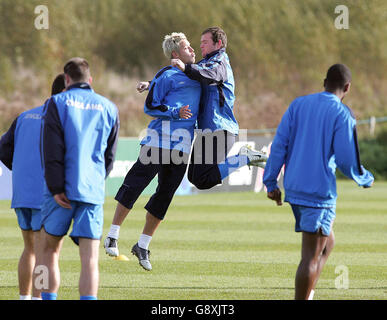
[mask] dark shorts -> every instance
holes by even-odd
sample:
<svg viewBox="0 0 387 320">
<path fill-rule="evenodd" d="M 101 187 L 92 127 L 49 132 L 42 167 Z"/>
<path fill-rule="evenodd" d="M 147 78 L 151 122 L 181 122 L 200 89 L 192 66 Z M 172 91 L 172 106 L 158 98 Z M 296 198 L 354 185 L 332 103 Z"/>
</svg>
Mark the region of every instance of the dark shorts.
<svg viewBox="0 0 387 320">
<path fill-rule="evenodd" d="M 180 164 L 176 164 L 172 159 L 176 152 L 175 150 L 162 149 L 153 147 L 142 146 L 140 152 L 139 158 L 129 171 L 126 176 L 122 185 L 116 195 L 115 199 L 126 208 L 131 209 L 138 198 L 154 177 L 158 174 L 158 185 L 156 190 L 144 208 L 154 216 L 161 220 L 163 220 L 174 195 L 182 180 L 186 171 L 188 156 L 190 155 L 180 152 L 176 155 L 182 160 Z"/>
<path fill-rule="evenodd" d="M 226 131 L 216 131 L 216 132 L 205 134 L 198 134 L 195 140 L 192 151 L 188 172 L 188 180 L 199 189 L 209 189 L 222 182 L 221 175 L 219 171 L 218 164 L 224 161 L 235 142 L 236 136 Z"/>
</svg>

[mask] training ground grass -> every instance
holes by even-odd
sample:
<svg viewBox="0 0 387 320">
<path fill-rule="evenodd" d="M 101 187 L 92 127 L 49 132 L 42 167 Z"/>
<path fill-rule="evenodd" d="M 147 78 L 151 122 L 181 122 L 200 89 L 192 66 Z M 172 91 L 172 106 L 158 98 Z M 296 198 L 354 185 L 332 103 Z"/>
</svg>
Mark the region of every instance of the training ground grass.
<svg viewBox="0 0 387 320">
<path fill-rule="evenodd" d="M 99 299 L 151 300 L 158 299 L 239 300 L 294 299 L 294 279 L 300 256 L 300 234 L 294 232 L 294 219 L 288 204 L 278 207 L 262 193 L 237 193 L 205 194 L 175 197 L 167 215 L 154 236 L 150 247 L 153 270 L 149 273 L 140 267 L 136 258 L 130 254 L 131 247 L 137 241 L 143 226 L 145 214 L 144 206 L 149 197 L 141 197 L 121 228 L 119 244 L 120 252 L 128 256 L 130 261 L 116 261 L 106 255 L 101 243 L 100 254 L 100 280 Z M 338 185 L 339 198 L 337 208 L 337 216 L 334 226 L 336 245 L 324 269 L 317 287 L 315 299 L 387 299 L 387 182 L 377 182 L 372 189 L 361 189 L 351 181 L 340 181 Z M 17 263 L 23 247 L 22 239 L 13 210 L 9 209 L 10 201 L 0 201 L 0 299 L 18 299 Z M 58 299 L 79 299 L 78 282 L 80 267 L 78 250 L 69 237 L 65 238 L 60 260 L 61 282 Z M 105 204 L 104 238 L 111 224 L 116 202 L 110 197 Z"/>
</svg>

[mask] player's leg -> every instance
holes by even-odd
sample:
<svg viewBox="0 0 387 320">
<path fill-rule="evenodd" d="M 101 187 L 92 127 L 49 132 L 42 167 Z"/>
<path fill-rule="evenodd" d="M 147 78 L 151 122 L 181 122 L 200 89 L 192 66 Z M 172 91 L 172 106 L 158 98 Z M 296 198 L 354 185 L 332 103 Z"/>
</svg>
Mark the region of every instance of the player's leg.
<svg viewBox="0 0 387 320">
<path fill-rule="evenodd" d="M 98 290 L 99 282 L 99 269 L 98 265 L 99 253 L 99 247 L 100 241 L 96 239 L 79 238 L 79 250 L 81 262 L 81 270 L 79 282 L 79 291 L 81 300 L 93 300 L 97 299 Z"/>
<path fill-rule="evenodd" d="M 31 212 L 32 213 L 31 224 L 33 233 L 34 251 L 36 261 L 38 261 L 39 257 L 41 254 L 42 243 L 41 238 L 41 232 L 40 232 L 42 225 L 42 217 L 41 210 L 37 209 L 32 209 Z M 40 288 L 38 288 L 35 282 L 35 281 L 37 274 L 36 275 L 34 271 L 33 276 L 32 296 L 32 300 L 41 300 L 41 292 Z"/>
<path fill-rule="evenodd" d="M 39 260 L 42 253 L 42 236 L 40 230 L 33 232 L 34 242 L 34 251 L 36 259 L 36 263 L 34 267 L 36 266 Z M 36 281 L 37 273 L 36 275 L 34 271 L 33 276 L 32 299 L 35 300 L 40 300 L 41 298 L 41 288 L 37 287 L 35 281 Z"/>
<path fill-rule="evenodd" d="M 149 211 L 146 214 L 146 219 L 144 227 L 142 233 L 139 238 L 138 242 L 133 246 L 131 250 L 132 254 L 138 258 L 140 264 L 144 269 L 148 271 L 152 270 L 152 266 L 149 260 L 150 251 L 149 246 L 152 239 L 154 233 L 162 221 L 163 220 L 153 215 Z"/>
<path fill-rule="evenodd" d="M 209 189 L 218 184 L 236 170 L 246 165 L 260 166 L 264 168 L 267 157 L 264 152 L 254 150 L 247 146 L 243 146 L 240 150 L 238 154 L 225 158 L 235 143 L 236 136 L 226 131 L 217 131 L 213 133 L 198 135 L 194 142 L 188 174 L 188 180 L 199 189 Z"/>
<path fill-rule="evenodd" d="M 333 229 L 333 225 L 336 214 L 335 212 L 335 208 L 323 208 L 319 209 L 308 209 L 319 213 L 315 223 L 320 230 L 323 235 L 327 236 L 327 240 L 326 245 L 321 254 L 319 258 L 317 269 L 317 273 L 314 284 L 308 299 L 313 300 L 314 295 L 316 286 L 319 279 L 324 266 L 335 244 L 335 241 Z"/>
<path fill-rule="evenodd" d="M 146 220 L 142 234 L 140 236 L 138 243 L 133 246 L 132 253 L 138 257 L 141 266 L 148 271 L 152 269 L 149 259 L 149 255 L 150 251 L 148 249 L 154 233 L 164 218 L 175 193 L 181 182 L 185 174 L 187 165 L 188 155 L 186 154 L 180 153 L 181 157 L 184 158 L 181 164 L 174 164 L 174 163 L 162 165 L 160 170 L 158 173 L 158 186 L 155 193 L 152 196 L 144 208 L 148 211 L 146 215 Z"/>
<path fill-rule="evenodd" d="M 143 230 L 142 234 L 147 236 L 152 237 L 154 233 L 160 224 L 162 220 L 154 216 L 149 212 L 147 212 L 146 217 L 146 221 Z M 144 243 L 145 246 L 142 246 L 139 240 L 140 247 L 147 249 L 149 245 L 149 243 Z"/>
<path fill-rule="evenodd" d="M 67 233 L 72 221 L 74 210 L 64 208 L 57 204 L 52 196 L 45 196 L 44 199 L 41 211 L 41 222 L 42 228 L 40 232 L 41 240 L 41 249 L 35 267 L 42 266 L 48 271 L 48 284 L 47 288 L 43 288 L 41 294 L 43 300 L 55 300 L 56 298 L 60 283 L 59 257 L 63 242 L 63 238 Z M 74 204 L 71 200 L 71 207 L 74 208 Z"/>
<path fill-rule="evenodd" d="M 239 154 L 227 157 L 228 154 L 235 143 L 236 139 L 235 135 L 232 134 L 226 131 L 224 131 L 222 136 L 218 137 L 217 145 L 223 146 L 224 157 L 222 153 L 217 159 L 217 166 L 221 176 L 221 180 L 223 180 L 227 177 L 233 172 L 239 168 L 244 166 L 248 164 L 248 157 L 244 155 Z"/>
<path fill-rule="evenodd" d="M 19 289 L 20 299 L 31 299 L 32 284 L 32 280 L 33 270 L 35 265 L 34 242 L 34 236 L 32 230 L 22 230 L 22 234 L 24 243 L 24 248 L 18 263 L 18 275 Z"/>
<path fill-rule="evenodd" d="M 81 262 L 81 270 L 79 284 L 79 291 L 81 300 L 96 300 L 98 291 L 99 279 L 99 271 L 98 267 L 99 251 L 100 238 L 102 237 L 103 225 L 103 204 L 92 204 L 72 201 L 72 205 L 74 209 L 73 226 L 70 236 L 75 243 L 79 245 L 79 251 Z"/>
<path fill-rule="evenodd" d="M 117 202 L 117 203 L 114 216 L 108 233 L 103 245 L 107 254 L 111 256 L 119 256 L 118 243 L 120 228 L 123 222 L 126 218 L 131 209 L 127 208 L 124 206 L 119 202 Z"/>
<path fill-rule="evenodd" d="M 32 279 L 29 278 L 32 277 L 31 264 L 33 269 L 34 261 L 30 259 L 34 259 L 32 250 L 31 246 L 33 246 L 31 219 L 31 211 L 26 208 L 16 208 L 15 211 L 17 218 L 18 224 L 21 229 L 24 245 L 23 251 L 20 257 L 18 265 L 18 272 L 19 292 L 21 300 L 27 300 L 31 299 L 31 293 Z"/>
<path fill-rule="evenodd" d="M 295 219 L 295 232 L 302 232 L 302 258 L 296 274 L 296 299 L 312 299 L 317 282 L 326 261 L 334 245 L 334 237 L 332 228 L 335 217 L 335 208 L 314 208 L 291 204 L 292 209 Z"/>
<path fill-rule="evenodd" d="M 220 162 L 218 165 L 222 180 L 238 169 L 246 165 L 251 166 L 257 166 L 265 169 L 266 162 L 268 158 L 266 154 L 262 151 L 258 151 L 253 149 L 248 145 L 244 145 L 239 150 L 238 154 L 227 157 L 224 161 Z M 235 136 L 228 132 L 226 132 L 226 149 L 228 154 L 231 148 L 235 142 Z"/>
<path fill-rule="evenodd" d="M 43 227 L 41 231 L 41 236 L 42 250 L 39 258 L 36 264 L 37 266 L 41 265 L 46 267 L 48 272 L 48 289 L 42 289 L 41 295 L 43 300 L 55 300 L 60 284 L 60 279 L 59 258 L 61 249 L 63 242 L 63 236 L 55 236 L 48 234 Z"/>
<path fill-rule="evenodd" d="M 309 298 L 311 291 L 315 287 L 318 274 L 319 263 L 320 257 L 327 245 L 328 237 L 322 234 L 320 230 L 316 233 L 302 232 L 302 247 L 301 260 L 296 273 L 295 286 L 295 300 L 306 300 Z"/>
<path fill-rule="evenodd" d="M 226 131 L 217 131 L 213 133 L 198 134 L 193 146 L 190 163 L 188 171 L 188 180 L 199 189 L 202 190 L 209 189 L 222 182 L 221 173 L 217 164 L 224 161 L 229 150 L 232 146 L 232 144 L 227 145 Z"/>
<path fill-rule="evenodd" d="M 140 151 L 139 158 L 127 174 L 122 185 L 118 191 L 115 198 L 118 202 L 116 206 L 115 213 L 107 236 L 104 242 L 104 247 L 107 254 L 111 256 L 119 256 L 118 243 L 120 228 L 134 204 L 143 191 L 149 184 L 155 176 L 159 167 L 159 158 L 158 154 L 156 164 L 150 163 L 149 159 L 152 159 L 152 154 L 158 153 L 158 148 L 150 148 L 146 146 L 143 146 Z"/>
<path fill-rule="evenodd" d="M 332 230 L 329 235 L 327 240 L 326 245 L 321 254 L 319 258 L 317 269 L 317 273 L 313 287 L 313 293 L 309 300 L 313 300 L 313 296 L 316 285 L 319 279 L 324 266 L 329 256 L 333 249 L 335 243 L 335 239 L 333 230 Z"/>
</svg>

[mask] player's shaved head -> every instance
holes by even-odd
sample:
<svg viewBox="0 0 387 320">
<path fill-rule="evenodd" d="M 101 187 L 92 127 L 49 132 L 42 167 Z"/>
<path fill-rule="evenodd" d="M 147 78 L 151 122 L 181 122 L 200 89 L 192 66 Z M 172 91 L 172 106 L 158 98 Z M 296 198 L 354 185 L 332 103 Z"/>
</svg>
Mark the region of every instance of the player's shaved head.
<svg viewBox="0 0 387 320">
<path fill-rule="evenodd" d="M 334 64 L 328 69 L 327 73 L 326 78 L 324 81 L 324 86 L 328 91 L 343 90 L 346 85 L 351 82 L 352 78 L 351 72 L 350 70 L 346 65 L 342 64 Z"/>
<path fill-rule="evenodd" d="M 64 69 L 64 73 L 68 75 L 74 82 L 86 82 L 89 80 L 90 76 L 89 64 L 88 63 L 85 59 L 77 57 L 71 59 L 65 64 Z"/>
</svg>

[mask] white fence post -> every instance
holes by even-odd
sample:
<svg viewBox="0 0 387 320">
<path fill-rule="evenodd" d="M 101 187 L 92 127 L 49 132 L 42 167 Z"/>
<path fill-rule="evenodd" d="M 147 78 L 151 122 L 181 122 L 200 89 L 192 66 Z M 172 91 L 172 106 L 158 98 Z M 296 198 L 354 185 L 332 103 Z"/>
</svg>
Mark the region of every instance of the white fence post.
<svg viewBox="0 0 387 320">
<path fill-rule="evenodd" d="M 375 133 L 376 119 L 374 116 L 371 116 L 369 120 L 369 127 L 370 135 L 373 136 L 374 136 Z"/>
</svg>

